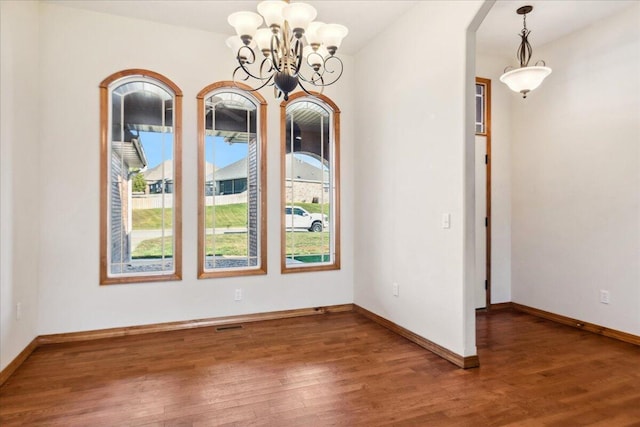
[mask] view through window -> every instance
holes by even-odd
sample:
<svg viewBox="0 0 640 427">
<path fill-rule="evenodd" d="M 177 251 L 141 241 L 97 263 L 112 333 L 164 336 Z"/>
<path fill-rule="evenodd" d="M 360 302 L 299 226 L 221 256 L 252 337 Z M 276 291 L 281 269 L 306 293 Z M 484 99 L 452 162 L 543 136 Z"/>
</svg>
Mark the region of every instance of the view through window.
<svg viewBox="0 0 640 427">
<path fill-rule="evenodd" d="M 283 272 L 300 271 L 311 266 L 314 270 L 339 268 L 339 257 L 337 183 L 337 127 L 335 123 L 338 114 L 332 106 L 319 97 L 292 97 L 290 102 L 286 105 L 284 123 L 283 160 L 284 173 L 283 192 Z"/>
<path fill-rule="evenodd" d="M 475 96 L 475 133 L 480 135 L 486 134 L 486 83 L 476 82 L 475 89 L 476 87 Z"/>
<path fill-rule="evenodd" d="M 260 274 L 266 272 L 264 234 L 262 184 L 264 178 L 263 137 L 261 127 L 265 119 L 266 104 L 247 93 L 222 82 L 213 86 L 219 88 L 199 96 L 201 136 L 200 195 L 200 259 L 199 278 L 240 274 Z"/>
<path fill-rule="evenodd" d="M 124 281 L 128 278 L 143 280 L 160 280 L 158 276 L 175 277 L 177 271 L 175 259 L 176 225 L 176 192 L 178 183 L 176 179 L 176 158 L 175 117 L 176 95 L 172 89 L 159 80 L 134 74 L 115 81 L 109 87 L 108 112 L 108 142 L 106 163 L 108 186 L 104 186 L 102 191 L 106 191 L 106 248 L 106 271 L 102 275 L 103 283 Z"/>
</svg>

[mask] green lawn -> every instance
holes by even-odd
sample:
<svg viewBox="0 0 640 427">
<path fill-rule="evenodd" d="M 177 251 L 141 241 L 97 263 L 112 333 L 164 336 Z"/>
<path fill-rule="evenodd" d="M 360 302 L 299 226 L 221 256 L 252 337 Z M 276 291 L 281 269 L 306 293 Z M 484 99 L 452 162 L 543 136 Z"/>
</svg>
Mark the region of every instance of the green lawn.
<svg viewBox="0 0 640 427">
<path fill-rule="evenodd" d="M 151 229 L 162 229 L 162 209 L 134 209 L 132 213 L 133 230 Z M 165 225 L 167 228 L 171 228 L 172 222 L 172 209 L 165 209 Z"/>
<path fill-rule="evenodd" d="M 206 228 L 214 228 L 213 221 L 215 217 L 215 228 L 247 227 L 247 203 L 241 203 L 239 204 L 233 204 L 217 206 L 207 206 L 205 212 L 205 220 Z"/>
<path fill-rule="evenodd" d="M 224 228 L 247 227 L 247 203 L 235 204 L 223 205 L 215 207 L 215 228 Z M 162 209 L 135 209 L 133 212 L 133 230 L 154 229 L 162 229 Z M 330 216 L 328 203 L 323 205 L 311 203 L 294 203 L 311 213 L 319 213 L 323 210 L 326 215 Z M 213 228 L 214 210 L 214 206 L 206 206 L 206 228 Z M 165 223 L 167 227 L 170 227 L 172 220 L 172 209 L 165 209 Z"/>
<path fill-rule="evenodd" d="M 162 255 L 162 238 L 155 238 L 142 241 L 135 249 L 132 254 L 132 259 L 141 258 L 160 258 Z M 164 243 L 165 257 L 173 255 L 173 240 L 170 235 L 169 237 L 164 239 Z"/>
<path fill-rule="evenodd" d="M 323 232 L 317 233 L 315 232 L 286 232 L 286 255 L 308 255 L 325 254 L 329 252 L 329 232 Z"/>
<path fill-rule="evenodd" d="M 326 254 L 329 250 L 329 233 L 325 232 L 320 233 L 306 232 L 289 232 L 287 235 L 287 256 L 292 254 L 292 243 L 295 242 L 295 255 L 307 255 Z M 247 256 L 247 233 L 231 233 L 215 235 L 215 252 L 218 255 L 233 256 Z M 155 238 L 146 240 L 140 243 L 133 252 L 133 258 L 160 258 L 162 249 L 162 238 Z M 213 255 L 214 251 L 213 249 L 214 241 L 209 235 L 206 241 L 206 251 L 207 255 Z M 165 256 L 172 256 L 172 239 L 165 239 Z"/>
<path fill-rule="evenodd" d="M 247 223 L 247 206 L 245 202 L 241 204 L 236 204 L 224 205 L 215 207 L 215 228 L 242 227 L 246 227 Z M 162 209 L 137 209 L 133 211 L 133 230 L 152 229 L 162 229 Z M 213 205 L 206 207 L 206 228 L 213 228 Z M 170 225 L 172 220 L 172 209 L 165 209 L 165 224 Z"/>
</svg>

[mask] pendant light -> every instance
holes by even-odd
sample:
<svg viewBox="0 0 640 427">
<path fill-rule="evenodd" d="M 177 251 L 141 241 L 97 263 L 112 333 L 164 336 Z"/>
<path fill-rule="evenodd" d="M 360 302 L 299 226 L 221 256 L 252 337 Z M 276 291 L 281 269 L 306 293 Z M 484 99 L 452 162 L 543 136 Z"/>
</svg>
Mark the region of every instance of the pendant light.
<svg viewBox="0 0 640 427">
<path fill-rule="evenodd" d="M 533 6 L 527 5 L 517 9 L 516 13 L 523 16 L 523 28 L 520 33 L 521 41 L 517 51 L 517 57 L 520 63 L 520 68 L 515 68 L 510 66 L 504 69 L 504 74 L 500 77 L 500 81 L 506 84 L 509 88 L 515 92 L 522 93 L 524 99 L 528 93 L 540 86 L 544 79 L 552 72 L 551 68 L 547 67 L 544 61 L 540 60 L 533 66 L 528 65 L 532 55 L 532 48 L 528 40 L 530 32 L 526 26 L 526 15 L 533 10 Z"/>
</svg>

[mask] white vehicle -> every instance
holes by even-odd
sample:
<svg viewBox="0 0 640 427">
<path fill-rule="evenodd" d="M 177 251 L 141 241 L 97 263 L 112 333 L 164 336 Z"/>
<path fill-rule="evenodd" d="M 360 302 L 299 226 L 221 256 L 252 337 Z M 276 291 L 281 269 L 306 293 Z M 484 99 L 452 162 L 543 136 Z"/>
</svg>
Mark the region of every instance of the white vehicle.
<svg viewBox="0 0 640 427">
<path fill-rule="evenodd" d="M 307 230 L 313 232 L 323 232 L 324 227 L 328 227 L 328 216 L 320 213 L 311 213 L 300 207 L 287 206 L 285 209 L 285 222 L 287 230 Z"/>
</svg>

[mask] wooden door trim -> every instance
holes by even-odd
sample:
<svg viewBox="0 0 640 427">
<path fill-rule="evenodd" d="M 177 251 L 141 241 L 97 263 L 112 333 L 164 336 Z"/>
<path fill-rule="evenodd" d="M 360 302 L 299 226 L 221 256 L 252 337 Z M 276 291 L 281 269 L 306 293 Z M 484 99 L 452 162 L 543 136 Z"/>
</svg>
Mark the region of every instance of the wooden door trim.
<svg viewBox="0 0 640 427">
<path fill-rule="evenodd" d="M 476 77 L 475 83 L 485 85 L 485 126 L 484 133 L 476 133 L 476 135 L 486 136 L 486 213 L 487 222 L 486 229 L 486 264 L 485 268 L 486 286 L 486 301 L 485 305 L 487 310 L 491 309 L 491 231 L 492 227 L 491 204 L 491 166 L 492 162 L 491 147 L 491 80 L 486 78 Z"/>
</svg>

